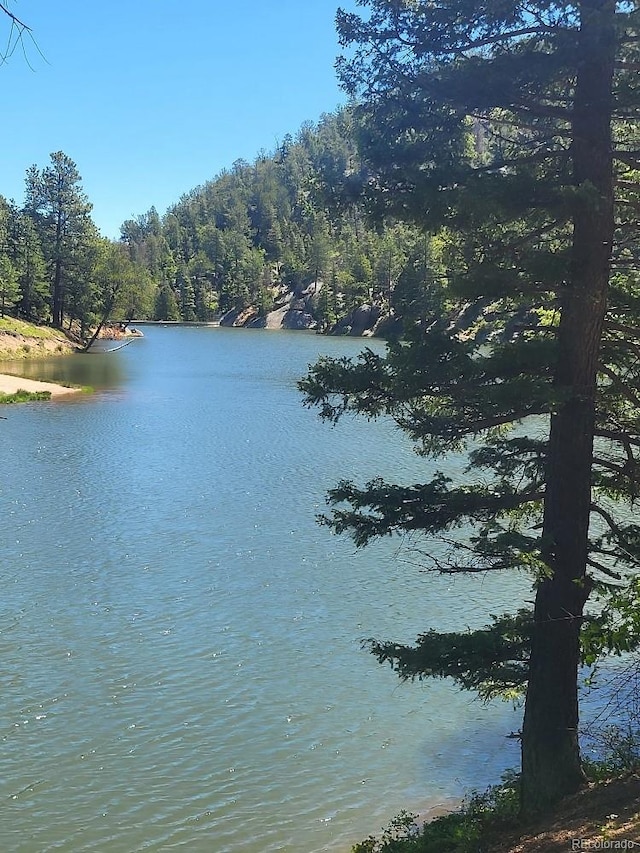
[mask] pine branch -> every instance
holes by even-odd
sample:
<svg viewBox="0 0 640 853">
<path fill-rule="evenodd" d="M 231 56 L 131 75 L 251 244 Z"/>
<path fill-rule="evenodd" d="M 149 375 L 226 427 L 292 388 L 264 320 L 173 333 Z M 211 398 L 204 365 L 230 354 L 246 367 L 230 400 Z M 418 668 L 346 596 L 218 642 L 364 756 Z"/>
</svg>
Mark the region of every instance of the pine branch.
<svg viewBox="0 0 640 853">
<path fill-rule="evenodd" d="M 536 123 L 525 122 L 520 120 L 511 119 L 501 116 L 499 120 L 501 125 L 509 126 L 521 130 L 527 130 L 536 133 L 540 133 L 541 127 Z M 558 138 L 571 140 L 573 136 L 569 128 L 565 130 L 559 127 L 553 127 L 553 136 Z M 491 113 L 480 113 L 472 109 L 468 114 L 470 118 L 473 118 L 479 121 L 491 121 Z"/>
<path fill-rule="evenodd" d="M 600 516 L 605 522 L 610 531 L 617 537 L 619 541 L 628 544 L 625 532 L 620 526 L 609 512 L 597 504 L 592 502 L 590 511 Z"/>
<path fill-rule="evenodd" d="M 640 408 L 640 397 L 612 370 L 608 367 L 600 363 L 599 371 L 610 379 L 613 385 L 622 396 L 638 408 Z"/>
<path fill-rule="evenodd" d="M 635 479 L 634 469 L 638 468 L 640 473 L 639 463 L 638 460 L 633 459 L 632 463 L 628 462 L 623 466 L 617 464 L 601 457 L 594 456 L 593 463 L 622 476 L 629 479 Z"/>
<path fill-rule="evenodd" d="M 485 701 L 506 692 L 519 691 L 526 685 L 533 624 L 532 613 L 523 609 L 514 615 L 492 616 L 493 624 L 474 631 L 441 633 L 432 630 L 417 637 L 415 647 L 389 642 L 381 642 L 371 638 L 362 643 L 382 663 L 389 663 L 402 680 L 422 680 L 426 678 L 451 678 L 465 689 L 476 690 Z"/>
<path fill-rule="evenodd" d="M 431 482 L 411 487 L 404 487 L 389 484 L 380 479 L 369 481 L 362 490 L 349 481 L 341 481 L 336 488 L 329 491 L 327 501 L 331 506 L 346 503 L 352 506 L 350 510 L 333 509 L 332 517 L 320 516 L 319 521 L 339 533 L 347 532 L 358 547 L 364 547 L 371 539 L 403 532 L 419 532 L 429 534 L 437 534 L 464 523 L 485 523 L 500 515 L 505 515 L 524 506 L 542 501 L 544 497 L 544 490 L 502 493 L 479 487 L 463 488 L 448 488 L 448 478 L 439 473 Z"/>
</svg>

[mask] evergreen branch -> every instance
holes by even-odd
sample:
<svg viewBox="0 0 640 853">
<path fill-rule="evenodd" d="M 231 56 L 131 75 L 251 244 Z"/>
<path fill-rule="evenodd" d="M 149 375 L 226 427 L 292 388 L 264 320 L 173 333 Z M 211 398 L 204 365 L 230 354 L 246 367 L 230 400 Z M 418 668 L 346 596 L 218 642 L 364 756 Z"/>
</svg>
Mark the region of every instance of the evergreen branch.
<svg viewBox="0 0 640 853">
<path fill-rule="evenodd" d="M 541 24 L 537 26 L 532 26 L 471 40 L 467 40 L 455 45 L 444 46 L 434 51 L 434 55 L 442 56 L 451 55 L 466 58 L 467 52 L 476 50 L 483 47 L 502 44 L 531 35 L 540 35 L 571 31 L 570 29 L 556 25 Z M 404 35 L 397 25 L 377 38 L 385 43 L 389 40 L 390 36 L 401 45 L 414 53 L 421 53 L 421 37 L 412 39 Z M 380 46 L 376 42 L 370 44 L 381 52 Z M 386 61 L 390 61 L 388 55 Z"/>
<path fill-rule="evenodd" d="M 382 663 L 389 663 L 402 681 L 430 678 L 451 678 L 463 688 L 477 691 L 482 698 L 487 700 L 508 692 L 520 691 L 526 686 L 533 625 L 532 611 L 523 609 L 514 615 L 492 616 L 493 624 L 474 631 L 441 633 L 432 630 L 418 636 L 414 647 L 391 642 L 381 642 L 374 639 L 363 640 L 363 645 Z"/>
<path fill-rule="evenodd" d="M 517 239 L 507 243 L 501 243 L 496 247 L 495 256 L 499 258 L 502 252 L 506 253 L 530 244 L 532 241 L 537 240 L 549 233 L 566 222 L 568 217 L 563 220 L 557 218 L 543 224 L 539 227 L 530 231 Z"/>
<path fill-rule="evenodd" d="M 615 186 L 620 188 L 632 190 L 636 191 L 640 189 L 639 185 L 634 182 L 621 179 L 618 179 L 614 181 Z"/>
<path fill-rule="evenodd" d="M 628 460 L 624 466 L 618 465 L 613 462 L 606 460 L 601 457 L 594 456 L 593 463 L 609 470 L 631 480 L 635 480 L 636 476 L 635 469 L 637 469 L 639 464 L 635 458 Z"/>
<path fill-rule="evenodd" d="M 612 384 L 618 391 L 621 395 L 638 408 L 640 408 L 640 397 L 612 370 L 608 367 L 600 363 L 599 372 L 603 374 L 611 380 Z"/>
<path fill-rule="evenodd" d="M 613 158 L 628 165 L 634 169 L 640 166 L 640 151 L 633 151 L 613 150 Z"/>
<path fill-rule="evenodd" d="M 556 33 L 560 31 L 565 32 L 571 31 L 564 27 L 545 25 L 541 25 L 536 27 L 529 27 L 502 33 L 493 36 L 489 36 L 469 42 L 464 46 L 457 47 L 457 53 L 464 52 L 495 44 L 499 44 L 529 35 L 534 35 Z"/>
<path fill-rule="evenodd" d="M 543 150 L 519 158 L 505 159 L 497 159 L 489 165 L 474 167 L 472 171 L 476 174 L 499 172 L 501 170 L 519 166 L 546 162 L 553 159 L 564 159 L 568 161 L 570 156 L 568 151 L 564 149 L 559 149 L 552 151 Z"/>
<path fill-rule="evenodd" d="M 421 416 L 413 411 L 410 418 L 396 417 L 397 423 L 419 441 L 420 436 L 431 438 L 435 437 L 452 440 L 459 440 L 466 436 L 476 436 L 484 432 L 521 421 L 533 416 L 545 415 L 549 413 L 549 407 L 533 406 L 483 418 L 471 418 L 465 419 L 463 412 L 458 412 L 450 417 L 438 416 Z"/>
<path fill-rule="evenodd" d="M 626 536 L 624 531 L 609 512 L 600 506 L 592 502 L 590 507 L 592 512 L 600 516 L 605 522 L 612 533 L 622 542 L 627 542 Z"/>
<path fill-rule="evenodd" d="M 427 567 L 421 562 L 417 564 L 422 572 L 435 572 L 442 575 L 469 574 L 481 574 L 494 571 L 502 571 L 506 569 L 511 569 L 515 566 L 512 561 L 495 562 L 491 564 L 474 564 L 470 563 L 458 564 L 449 561 L 445 561 L 436 556 L 421 549 L 415 549 L 415 553 L 419 554 L 424 560 L 428 560 L 432 565 Z M 416 565 L 416 562 L 404 559 L 403 561 L 411 565 Z M 453 548 L 459 548 L 462 544 L 455 542 Z M 473 553 L 473 548 L 461 546 L 465 549 Z M 446 538 L 442 537 L 442 541 L 447 542 Z"/>
<path fill-rule="evenodd" d="M 513 563 L 495 563 L 491 565 L 477 566 L 466 564 L 446 564 L 434 559 L 434 568 L 430 571 L 435 571 L 443 575 L 468 574 L 482 574 L 495 571 L 502 571 L 514 568 Z"/>
<path fill-rule="evenodd" d="M 531 123 L 513 119 L 509 119 L 505 117 L 500 117 L 500 124 L 518 129 L 531 131 L 538 134 L 541 130 L 539 125 L 535 123 Z M 553 136 L 562 139 L 572 139 L 573 135 L 569 129 L 564 130 L 559 127 L 553 127 Z M 468 114 L 470 118 L 473 118 L 479 121 L 488 121 L 492 119 L 489 113 L 479 113 L 472 109 Z"/>
<path fill-rule="evenodd" d="M 487 522 L 502 514 L 507 514 L 523 506 L 543 501 L 544 491 L 502 493 L 479 487 L 450 489 L 448 479 L 439 473 L 430 483 L 407 487 L 392 485 L 378 479 L 368 482 L 362 490 L 349 481 L 342 481 L 328 493 L 327 504 L 334 506 L 345 502 L 352 506 L 350 510 L 333 509 L 332 517 L 320 516 L 319 521 L 329 526 L 337 533 L 347 532 L 358 547 L 364 547 L 372 538 L 413 531 L 429 534 L 439 533 L 467 522 Z"/>
<path fill-rule="evenodd" d="M 625 350 L 629 351 L 635 354 L 638 359 L 640 359 L 640 345 L 635 342 L 630 340 L 627 338 L 608 338 L 607 343 L 615 344 L 617 348 L 624 351 Z"/>
<path fill-rule="evenodd" d="M 523 97 L 518 105 L 511 103 L 509 107 L 516 115 L 522 112 L 523 114 L 543 118 L 559 119 L 567 122 L 571 122 L 572 114 L 570 110 L 534 102 L 527 102 Z"/>
</svg>

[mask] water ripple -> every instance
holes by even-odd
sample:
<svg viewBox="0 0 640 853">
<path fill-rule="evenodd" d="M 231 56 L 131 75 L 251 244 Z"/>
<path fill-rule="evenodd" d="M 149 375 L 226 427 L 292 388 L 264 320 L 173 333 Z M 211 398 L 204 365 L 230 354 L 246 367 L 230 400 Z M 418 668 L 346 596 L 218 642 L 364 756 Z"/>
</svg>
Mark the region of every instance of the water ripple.
<svg viewBox="0 0 640 853">
<path fill-rule="evenodd" d="M 314 523 L 326 491 L 340 476 L 422 478 L 425 466 L 387 425 L 347 424 L 331 430 L 301 406 L 294 382 L 320 352 L 354 353 L 359 342 L 302 335 L 241 334 L 232 330 L 153 329 L 139 346 L 123 349 L 119 375 L 104 374 L 101 394 L 78 405 L 25 407 L 13 413 L 2 429 L 6 460 L 0 502 L 11 525 L 1 562 L 0 645 L 2 772 L 0 779 L 0 829 L 3 853 L 169 851 L 338 851 L 382 825 L 402 807 L 423 809 L 487 780 L 516 759 L 514 744 L 501 736 L 515 727 L 508 708 L 483 709 L 444 684 L 403 688 L 360 649 L 359 638 L 373 634 L 410 639 L 426 627 L 478 621 L 487 605 L 507 607 L 522 592 L 519 580 L 468 584 L 424 576 L 397 559 L 397 543 L 386 542 L 362 554 Z"/>
</svg>

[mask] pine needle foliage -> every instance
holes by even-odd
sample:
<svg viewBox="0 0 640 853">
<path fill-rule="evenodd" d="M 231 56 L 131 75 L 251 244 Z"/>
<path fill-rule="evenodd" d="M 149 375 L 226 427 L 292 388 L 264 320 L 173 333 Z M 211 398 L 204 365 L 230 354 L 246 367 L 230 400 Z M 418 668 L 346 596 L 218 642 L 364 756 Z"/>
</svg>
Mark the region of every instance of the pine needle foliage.
<svg viewBox="0 0 640 853">
<path fill-rule="evenodd" d="M 424 558 L 436 571 L 478 574 L 516 569 L 529 572 L 536 600 L 532 610 L 496 619 L 484 629 L 441 635 L 427 629 L 414 646 L 373 640 L 371 650 L 404 678 L 449 676 L 484 696 L 527 686 L 522 739 L 522 808 L 538 812 L 584 783 L 578 744 L 577 668 L 606 654 L 636 649 L 639 639 L 629 604 L 640 554 L 640 528 L 634 521 L 640 478 L 640 292 L 637 269 L 638 231 L 640 12 L 635 3 L 595 0 L 570 2 L 361 0 L 363 15 L 338 11 L 338 33 L 348 54 L 337 62 L 343 85 L 352 98 L 363 165 L 359 176 L 362 197 L 371 216 L 410 219 L 439 240 L 448 304 L 491 303 L 497 336 L 489 340 L 464 335 L 450 313 L 407 317 L 404 334 L 382 357 L 366 350 L 357 361 L 322 359 L 301 383 L 306 402 L 331 422 L 350 412 L 370 418 L 389 416 L 413 439 L 418 452 L 433 459 L 455 452 L 468 462 L 463 486 L 438 473 L 421 485 L 340 482 L 328 495 L 332 512 L 323 521 L 361 546 L 380 536 L 409 533 L 424 537 Z M 450 542 L 450 558 L 444 561 L 429 544 L 434 536 Z"/>
</svg>

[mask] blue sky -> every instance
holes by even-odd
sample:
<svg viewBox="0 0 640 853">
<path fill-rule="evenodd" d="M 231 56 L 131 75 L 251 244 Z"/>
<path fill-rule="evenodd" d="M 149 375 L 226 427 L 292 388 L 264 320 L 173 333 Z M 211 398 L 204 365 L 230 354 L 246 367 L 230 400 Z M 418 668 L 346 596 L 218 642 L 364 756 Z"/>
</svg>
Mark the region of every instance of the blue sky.
<svg viewBox="0 0 640 853">
<path fill-rule="evenodd" d="M 238 158 L 253 160 L 260 150 L 271 151 L 288 132 L 294 135 L 304 121 L 314 121 L 346 100 L 336 81 L 333 64 L 339 51 L 334 23 L 336 7 L 354 10 L 354 0 L 131 0 L 12 0 L 8 7 L 32 28 L 37 47 L 25 39 L 26 59 L 19 48 L 0 69 L 3 132 L 0 144 L 0 194 L 23 203 L 25 170 L 31 165 L 46 166 L 51 152 L 62 150 L 77 163 L 84 188 L 94 206 L 93 218 L 104 236 L 118 238 L 120 223 L 155 206 L 161 214 L 184 193 L 211 178 Z M 0 18 L 0 38 L 5 42 L 10 29 L 4 17 Z"/>
</svg>

